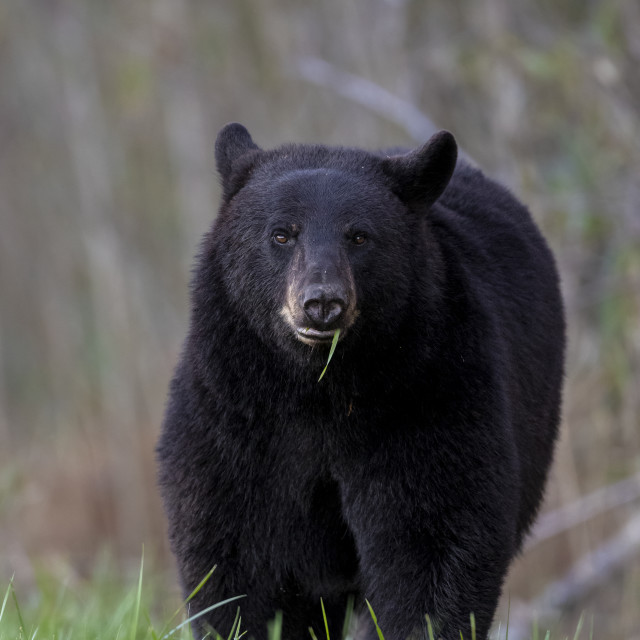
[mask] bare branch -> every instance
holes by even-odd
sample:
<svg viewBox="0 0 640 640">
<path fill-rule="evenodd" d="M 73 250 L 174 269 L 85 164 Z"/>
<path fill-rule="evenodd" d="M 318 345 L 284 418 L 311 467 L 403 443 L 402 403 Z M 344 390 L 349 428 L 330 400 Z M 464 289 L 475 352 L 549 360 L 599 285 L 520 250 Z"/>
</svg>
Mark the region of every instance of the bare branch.
<svg viewBox="0 0 640 640">
<path fill-rule="evenodd" d="M 565 576 L 547 586 L 540 596 L 528 603 L 512 607 L 508 634 L 511 640 L 524 640 L 530 637 L 532 622 L 536 619 L 544 620 L 556 617 L 564 610 L 578 603 L 597 587 L 608 580 L 612 573 L 624 566 L 640 549 L 640 513 L 637 513 L 618 534 L 604 543 L 594 551 L 586 554 L 575 564 Z"/>
<path fill-rule="evenodd" d="M 640 498 L 640 472 L 634 475 L 619 482 L 599 489 L 569 504 L 547 513 L 540 517 L 534 528 L 530 538 L 525 545 L 526 550 L 547 539 L 552 537 L 611 509 L 616 508 Z"/>
<path fill-rule="evenodd" d="M 382 117 L 394 123 L 406 131 L 413 140 L 419 143 L 423 143 L 439 130 L 433 121 L 415 106 L 408 102 L 399 98 L 378 85 L 361 77 L 342 71 L 324 60 L 314 57 L 304 57 L 297 61 L 297 72 L 304 79 L 318 86 L 331 89 L 339 95 L 363 106 Z M 459 158 L 463 158 L 466 163 L 476 166 L 478 164 L 463 150 L 459 148 Z"/>
<path fill-rule="evenodd" d="M 439 130 L 431 119 L 413 105 L 399 98 L 378 85 L 361 77 L 340 70 L 324 60 L 314 57 L 304 57 L 297 61 L 297 71 L 302 78 L 318 86 L 331 89 L 338 94 L 363 106 L 401 127 L 417 142 L 423 142 Z"/>
</svg>

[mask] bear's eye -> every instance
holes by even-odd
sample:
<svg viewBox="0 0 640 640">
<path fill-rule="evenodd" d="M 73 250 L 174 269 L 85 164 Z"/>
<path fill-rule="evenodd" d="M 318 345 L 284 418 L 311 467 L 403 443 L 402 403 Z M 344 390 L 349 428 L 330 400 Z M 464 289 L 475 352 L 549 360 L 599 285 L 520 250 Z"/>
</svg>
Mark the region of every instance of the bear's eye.
<svg viewBox="0 0 640 640">
<path fill-rule="evenodd" d="M 282 232 L 275 232 L 273 236 L 274 240 L 279 244 L 286 244 L 289 240 L 289 236 L 286 234 Z"/>
<path fill-rule="evenodd" d="M 357 233 L 352 236 L 352 242 L 357 245 L 361 245 L 365 243 L 366 241 L 366 235 L 363 233 Z"/>
</svg>

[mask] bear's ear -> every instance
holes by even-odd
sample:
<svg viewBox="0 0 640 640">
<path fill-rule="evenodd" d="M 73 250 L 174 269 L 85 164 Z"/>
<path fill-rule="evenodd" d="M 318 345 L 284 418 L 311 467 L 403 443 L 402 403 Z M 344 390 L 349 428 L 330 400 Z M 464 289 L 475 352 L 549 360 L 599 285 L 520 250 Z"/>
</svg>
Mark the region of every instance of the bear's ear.
<svg viewBox="0 0 640 640">
<path fill-rule="evenodd" d="M 383 160 L 382 165 L 383 170 L 392 180 L 395 186 L 394 190 L 400 199 L 409 204 L 419 204 L 428 206 L 434 203 L 444 191 L 454 171 L 457 160 L 457 144 L 453 135 L 449 131 L 441 130 L 430 138 L 423 146 L 404 155 L 392 156 Z"/>
<path fill-rule="evenodd" d="M 260 151 L 259 147 L 255 144 L 246 128 L 238 123 L 230 123 L 221 129 L 217 137 L 215 145 L 215 155 L 217 168 L 221 178 L 225 197 L 230 198 L 238 189 L 250 166 L 250 163 L 239 163 L 238 160 L 250 152 Z"/>
</svg>

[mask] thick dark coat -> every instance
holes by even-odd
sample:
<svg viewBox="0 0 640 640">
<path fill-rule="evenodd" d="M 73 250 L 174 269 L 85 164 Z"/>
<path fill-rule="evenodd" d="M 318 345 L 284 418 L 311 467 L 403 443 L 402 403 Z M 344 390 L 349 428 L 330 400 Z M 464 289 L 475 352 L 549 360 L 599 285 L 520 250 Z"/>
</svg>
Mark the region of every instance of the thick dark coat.
<svg viewBox="0 0 640 640">
<path fill-rule="evenodd" d="M 208 613 L 203 619 L 226 636 L 240 604 L 243 627 L 261 640 L 276 609 L 284 612 L 283 638 L 306 638 L 310 624 L 321 635 L 320 597 L 325 601 L 333 638 L 339 638 L 347 595 L 369 600 L 388 640 L 403 640 L 414 630 L 424 634 L 427 613 L 444 639 L 470 637 L 469 614 L 474 612 L 478 639 L 486 638 L 509 563 L 518 550 L 541 501 L 559 421 L 564 343 L 563 314 L 554 259 L 527 211 L 511 193 L 460 159 L 453 136 L 441 131 L 419 150 L 391 157 L 355 149 L 288 145 L 268 152 L 257 148 L 244 128 L 234 123 L 220 132 L 215 151 L 224 191 L 219 215 L 204 240 L 193 279 L 191 327 L 171 387 L 166 417 L 158 448 L 161 487 L 169 522 L 169 536 L 187 595 L 215 564 L 215 573 L 191 604 L 192 613 L 231 596 L 246 594 L 246 598 Z M 318 381 L 335 329 L 342 330 L 335 354 L 322 381 Z"/>
</svg>

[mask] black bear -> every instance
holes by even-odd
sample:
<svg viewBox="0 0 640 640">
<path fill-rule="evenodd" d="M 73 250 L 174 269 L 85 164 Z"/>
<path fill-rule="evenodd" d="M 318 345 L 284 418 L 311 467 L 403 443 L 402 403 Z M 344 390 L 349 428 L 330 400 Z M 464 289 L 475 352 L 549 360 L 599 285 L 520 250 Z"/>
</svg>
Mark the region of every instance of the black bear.
<svg viewBox="0 0 640 640">
<path fill-rule="evenodd" d="M 191 602 L 191 614 L 232 596 L 246 597 L 203 614 L 196 625 L 228 634 L 239 606 L 243 625 L 255 639 L 267 638 L 267 623 L 281 610 L 283 639 L 308 638 L 308 626 L 319 634 L 324 626 L 320 602 L 322 597 L 332 638 L 339 638 L 347 600 L 369 601 L 388 640 L 427 636 L 426 615 L 441 639 L 471 638 L 470 614 L 474 615 L 477 639 L 486 638 L 510 561 L 518 551 L 540 503 L 558 429 L 563 371 L 564 319 L 553 257 L 526 209 L 508 191 L 458 156 L 454 136 L 440 130 L 422 148 L 406 153 L 376 153 L 350 148 L 295 144 L 262 151 L 241 124 L 229 124 L 218 135 L 215 154 L 223 189 L 220 212 L 203 242 L 193 277 L 191 325 L 173 381 L 158 451 L 161 488 L 169 521 L 169 534 L 185 593 L 190 593 L 215 564 L 217 570 Z M 323 378 L 318 380 L 338 329 L 336 350 Z"/>
</svg>

